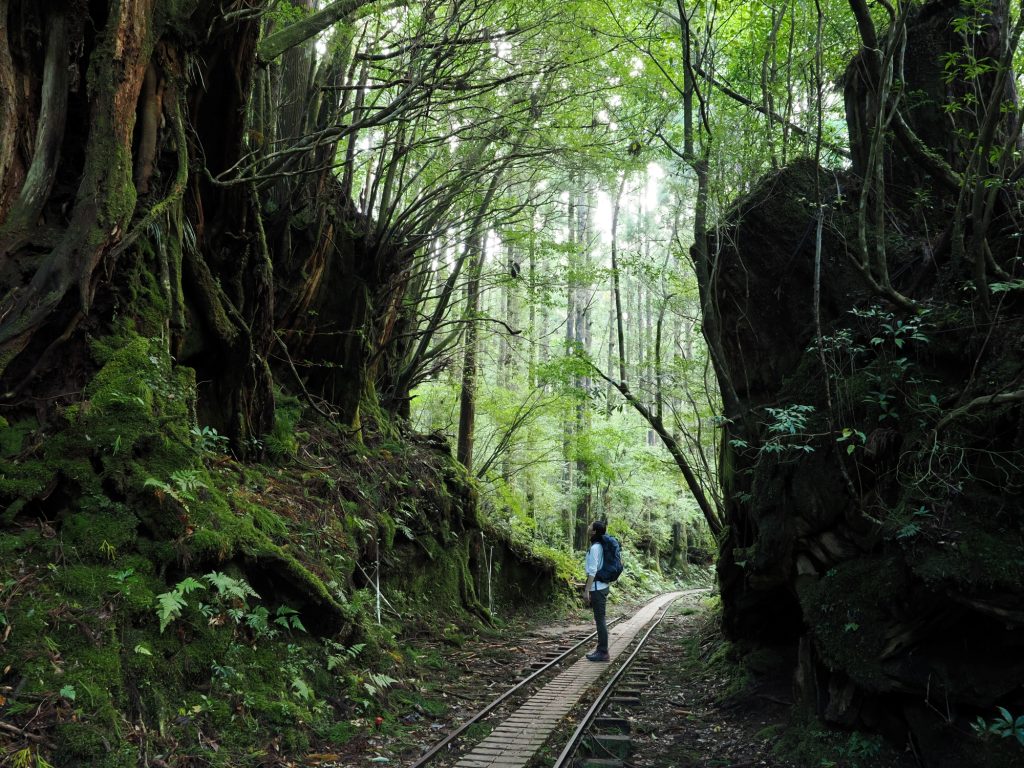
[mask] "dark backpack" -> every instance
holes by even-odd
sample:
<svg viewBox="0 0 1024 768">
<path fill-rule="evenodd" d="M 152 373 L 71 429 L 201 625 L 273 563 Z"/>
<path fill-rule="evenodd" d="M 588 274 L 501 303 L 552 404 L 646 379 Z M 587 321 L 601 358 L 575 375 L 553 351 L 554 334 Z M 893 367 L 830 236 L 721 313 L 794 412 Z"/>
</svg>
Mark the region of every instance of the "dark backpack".
<svg viewBox="0 0 1024 768">
<path fill-rule="evenodd" d="M 595 580 L 607 583 L 616 582 L 623 570 L 621 554 L 621 545 L 617 538 L 606 534 L 602 536 L 601 541 L 603 552 L 603 566 L 597 572 Z"/>
</svg>

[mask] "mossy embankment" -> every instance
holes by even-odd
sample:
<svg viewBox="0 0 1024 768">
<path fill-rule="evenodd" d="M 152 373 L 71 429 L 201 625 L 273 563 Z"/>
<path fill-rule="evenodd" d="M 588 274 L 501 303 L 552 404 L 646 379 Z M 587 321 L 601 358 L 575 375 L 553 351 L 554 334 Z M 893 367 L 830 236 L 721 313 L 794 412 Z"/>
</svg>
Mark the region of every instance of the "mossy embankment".
<svg viewBox="0 0 1024 768">
<path fill-rule="evenodd" d="M 492 620 L 478 590 L 486 540 L 490 562 L 501 561 L 503 587 L 489 594 L 489 603 L 504 612 L 528 595 L 532 601 L 556 594 L 554 564 L 533 556 L 530 566 L 496 531 L 481 533 L 472 484 L 443 443 L 389 431 L 390 438 L 345 436 L 329 423 L 308 419 L 298 399 L 278 393 L 276 428 L 247 450 L 263 461 L 240 463 L 229 453 L 226 439 L 196 422 L 196 388 L 192 370 L 175 365 L 160 334 L 148 336 L 126 323 L 114 334 L 91 344 L 96 372 L 85 389 L 44 421 L 23 410 L 0 423 L 0 716 L 7 727 L 0 736 L 6 754 L 27 748 L 58 766 L 122 767 L 149 764 L 263 765 L 275 755 L 297 755 L 314 745 L 350 738 L 350 720 L 370 709 L 388 716 L 387 696 L 402 696 L 415 672 L 413 657 L 402 648 L 401 633 L 457 625 L 469 628 Z"/>
</svg>

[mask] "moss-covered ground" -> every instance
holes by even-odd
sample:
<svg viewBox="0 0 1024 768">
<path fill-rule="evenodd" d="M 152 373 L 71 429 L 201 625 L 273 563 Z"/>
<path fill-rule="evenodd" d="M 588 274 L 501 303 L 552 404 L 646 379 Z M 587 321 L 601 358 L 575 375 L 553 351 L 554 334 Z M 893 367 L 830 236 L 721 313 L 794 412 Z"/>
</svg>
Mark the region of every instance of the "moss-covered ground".
<svg viewBox="0 0 1024 768">
<path fill-rule="evenodd" d="M 298 400 L 278 392 L 276 428 L 247 452 L 264 457 L 260 462 L 238 462 L 221 434 L 196 422 L 195 383 L 189 370 L 175 366 L 162 338 L 143 336 L 128 325 L 92 348 L 97 373 L 81 396 L 45 425 L 28 415 L 0 420 L 0 722 L 0 765 L 15 759 L 58 766 L 261 766 L 341 747 L 366 731 L 400 732 L 404 713 L 437 711 L 439 695 L 419 684 L 419 671 L 431 661 L 407 643 L 421 633 L 455 642 L 493 624 L 509 594 L 484 607 L 477 594 L 473 542 L 481 530 L 470 481 L 444 448 L 408 439 L 347 439 L 329 424 L 308 419 Z M 540 585 L 545 599 L 557 594 L 554 563 L 535 556 L 523 573 Z"/>
</svg>

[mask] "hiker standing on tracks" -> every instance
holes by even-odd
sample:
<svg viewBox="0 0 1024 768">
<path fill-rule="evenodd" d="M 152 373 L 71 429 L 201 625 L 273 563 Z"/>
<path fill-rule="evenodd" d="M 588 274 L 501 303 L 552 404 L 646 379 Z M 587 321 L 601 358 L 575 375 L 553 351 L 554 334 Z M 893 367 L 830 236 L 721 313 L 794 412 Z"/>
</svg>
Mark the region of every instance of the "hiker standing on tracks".
<svg viewBox="0 0 1024 768">
<path fill-rule="evenodd" d="M 591 545 L 586 556 L 585 567 L 587 579 L 584 591 L 584 602 L 593 609 L 597 632 L 597 648 L 591 653 L 587 654 L 586 658 L 591 661 L 609 661 L 608 644 L 608 632 L 606 622 L 606 605 L 609 592 L 609 584 L 595 578 L 604 565 L 604 547 L 602 541 L 606 531 L 605 521 L 598 520 L 591 523 L 587 532 Z"/>
</svg>

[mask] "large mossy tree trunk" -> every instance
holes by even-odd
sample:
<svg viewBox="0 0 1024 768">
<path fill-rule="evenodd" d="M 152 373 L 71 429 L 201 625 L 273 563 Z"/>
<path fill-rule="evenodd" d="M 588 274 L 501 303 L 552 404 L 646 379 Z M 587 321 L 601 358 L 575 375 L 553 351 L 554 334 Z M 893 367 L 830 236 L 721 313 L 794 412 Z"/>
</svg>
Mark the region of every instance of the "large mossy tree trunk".
<svg viewBox="0 0 1024 768">
<path fill-rule="evenodd" d="M 284 56 L 262 63 L 257 54 L 268 7 L 259 0 L 243 0 L 229 6 L 192 0 L 95 0 L 91 2 L 0 0 L 0 339 L 0 507 L 4 526 L 29 513 L 54 522 L 82 513 L 85 497 L 109 495 L 134 510 L 127 528 L 154 540 L 174 540 L 177 550 L 159 568 L 218 563 L 233 558 L 252 565 L 286 563 L 277 574 L 323 614 L 330 629 L 339 625 L 337 607 L 321 583 L 215 499 L 192 508 L 153 490 L 186 476 L 213 487 L 195 437 L 208 427 L 229 438 L 236 457 L 259 458 L 275 425 L 275 382 L 299 393 L 338 426 L 360 427 L 367 414 L 385 431 L 392 415 L 377 400 L 382 351 L 399 330 L 410 250 L 371 236 L 378 228 L 357 207 L 333 168 L 336 144 L 307 142 L 309 131 L 333 127 L 344 105 L 329 88 L 351 74 L 351 27 L 341 24 L 330 56 L 315 58 L 312 39 L 293 41 Z M 476 509 L 467 501 L 466 524 L 477 528 Z M 289 163 L 275 174 L 270 152 Z M 42 454 L 43 438 L 57 450 Z"/>
<path fill-rule="evenodd" d="M 287 162 L 287 172 L 261 183 L 264 221 L 274 266 L 275 324 L 280 334 L 276 357 L 287 356 L 280 369 L 289 373 L 281 378 L 293 387 L 297 375 L 310 395 L 325 402 L 342 423 L 361 435 L 362 410 L 378 415 L 376 351 L 387 345 L 392 329 L 385 318 L 390 303 L 402 299 L 401 281 L 396 279 L 402 269 L 404 254 L 390 243 L 374 240 L 375 223 L 356 206 L 344 179 L 338 177 L 334 160 L 339 151 L 338 140 L 317 141 L 309 151 L 269 163 Z M 314 37 L 303 40 L 257 71 L 252 110 L 255 134 L 265 152 L 274 153 L 281 146 L 308 144 L 308 137 L 353 117 L 342 115 L 346 103 L 333 96 L 351 74 L 353 28 L 344 23 L 336 29 L 328 55 L 317 57 Z M 263 40 L 272 41 L 287 30 L 272 30 Z M 306 8 L 308 2 L 296 0 L 293 5 Z"/>
<path fill-rule="evenodd" d="M 969 45 L 996 55 L 1001 49 L 999 8 L 989 15 L 978 38 L 966 41 L 951 31 L 954 20 L 974 8 L 951 2 L 926 3 L 907 21 L 904 92 L 913 94 L 884 135 L 874 134 L 870 103 L 878 108 L 877 75 L 861 56 L 848 73 L 846 99 L 855 159 L 851 171 L 825 171 L 804 160 L 772 175 L 734 205 L 711 238 L 717 258 L 711 289 L 722 319 L 714 340 L 743 412 L 744 432 L 724 441 L 721 471 L 728 524 L 718 563 L 726 633 L 747 645 L 781 644 L 799 660 L 796 683 L 804 701 L 830 723 L 880 729 L 912 747 L 925 766 L 1012 765 L 1012 745 L 971 742 L 969 721 L 994 715 L 996 705 L 1024 712 L 1021 633 L 1024 629 L 1024 565 L 1018 556 L 1024 543 L 1024 419 L 1019 382 L 1024 374 L 1024 313 L 1012 285 L 1022 277 L 1015 255 L 1017 194 L 1010 184 L 998 184 L 998 194 L 983 192 L 984 218 L 973 215 L 974 178 L 1000 178 L 975 151 L 959 152 L 971 114 L 954 107 L 968 87 L 994 98 L 993 143 L 1015 145 L 1016 111 L 1000 107 L 1009 87 L 989 71 L 972 81 L 943 81 L 942 55 Z M 1008 283 L 990 287 L 970 251 L 979 240 L 988 248 L 987 275 L 1001 274 Z M 822 220 L 806 203 L 820 198 Z M 870 213 L 884 202 L 884 219 Z M 858 239 L 871 251 L 865 263 Z"/>
<path fill-rule="evenodd" d="M 278 61 L 259 66 L 257 48 L 263 17 L 261 4 L 252 0 L 225 14 L 209 3 L 160 1 L 65 4 L 5 0 L 0 9 L 5 24 L 0 43 L 0 248 L 0 391 L 8 403 L 47 403 L 50 411 L 63 403 L 57 393 L 79 393 L 95 368 L 89 359 L 88 340 L 110 332 L 115 318 L 132 322 L 141 334 L 161 337 L 176 361 L 197 371 L 199 421 L 231 437 L 237 454 L 250 453 L 274 423 L 272 364 L 280 367 L 283 382 L 329 400 L 342 422 L 357 423 L 360 402 L 375 400 L 374 350 L 386 344 L 395 322 L 386 320 L 387 308 L 401 303 L 401 253 L 365 237 L 372 230 L 330 169 L 335 143 L 295 153 L 286 175 L 257 183 L 245 181 L 253 157 L 285 147 L 337 118 L 338 101 L 322 99 L 323 89 L 343 76 L 350 51 L 344 44 L 314 68 L 311 40 L 292 48 Z M 126 277 L 137 274 L 136 263 L 158 289 L 150 295 Z"/>
<path fill-rule="evenodd" d="M 258 1 L 238 3 L 229 18 L 210 3 L 152 0 L 66 3 L 11 0 L 0 7 L 4 24 L 0 42 L 0 81 L 16 85 L 2 96 L 4 177 L 0 180 L 0 428 L 5 433 L 0 458 L 0 522 L 5 527 L 43 519 L 71 539 L 75 529 L 103 524 L 96 506 L 129 510 L 117 525 L 126 541 L 148 540 L 155 570 L 177 572 L 188 564 L 213 565 L 232 560 L 294 593 L 297 605 L 314 605 L 328 632 L 342 625 L 338 605 L 317 578 L 273 543 L 250 519 L 239 519 L 215 488 L 194 444 L 199 427 L 211 427 L 230 438 L 237 456 L 253 456 L 275 423 L 275 402 L 270 356 L 275 347 L 272 255 L 266 246 L 258 196 L 250 184 L 219 184 L 212 180 L 247 154 L 248 107 L 261 21 Z M 202 500 L 179 485 L 185 476 L 206 490 Z"/>
<path fill-rule="evenodd" d="M 234 164 L 247 149 L 243 140 L 259 22 L 253 15 L 234 24 L 222 23 L 205 4 L 168 2 L 42 3 L 5 2 L 5 55 L 0 55 L 0 79 L 18 84 L 1 110 L 15 118 L 4 130 L 8 170 L 0 183 L 3 219 L 0 228 L 0 387 L 7 403 L 31 400 L 56 406 L 71 393 L 81 391 L 95 367 L 89 362 L 88 339 L 109 333 L 116 317 L 144 335 L 161 337 L 170 353 L 199 373 L 201 419 L 232 436 L 240 449 L 273 424 L 273 401 L 269 365 L 273 304 L 270 263 L 259 243 L 256 201 L 244 186 L 222 187 L 207 182 L 202 168 L 214 175 Z M 40 48 L 49 48 L 48 61 L 43 67 L 37 59 Z"/>
</svg>

